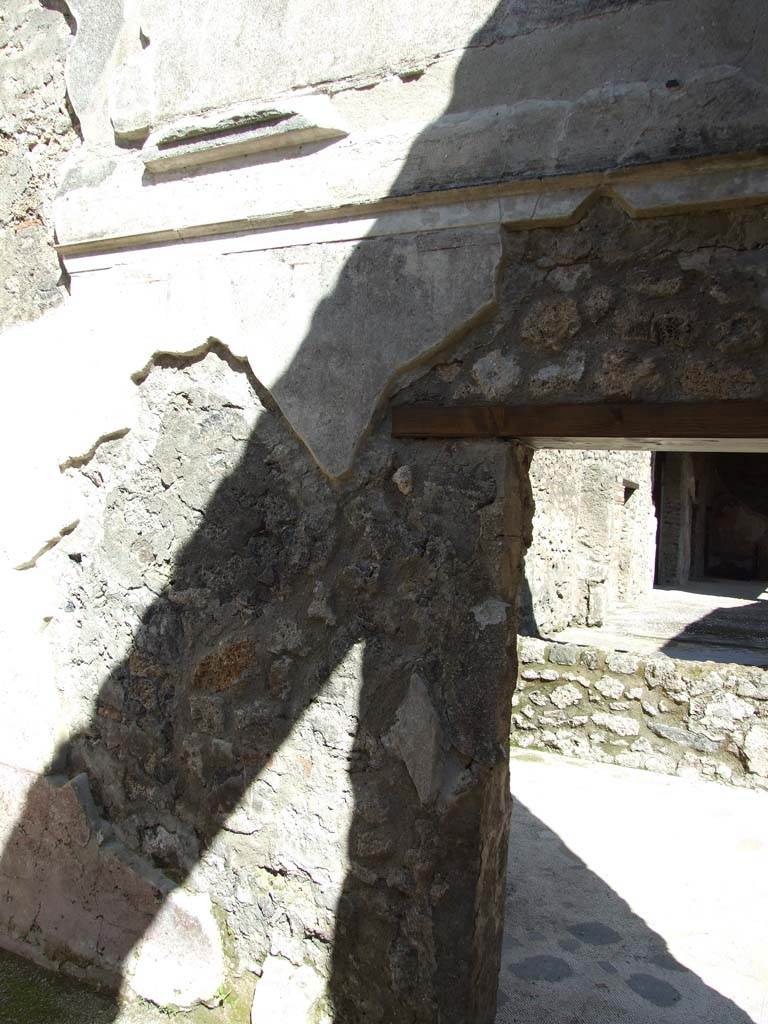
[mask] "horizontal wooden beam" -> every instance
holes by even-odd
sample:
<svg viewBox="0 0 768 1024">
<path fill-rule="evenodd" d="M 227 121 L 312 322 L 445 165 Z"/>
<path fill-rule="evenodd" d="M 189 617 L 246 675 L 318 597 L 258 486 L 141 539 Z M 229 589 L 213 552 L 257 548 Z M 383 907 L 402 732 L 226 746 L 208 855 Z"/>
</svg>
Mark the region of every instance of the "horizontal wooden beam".
<svg viewBox="0 0 768 1024">
<path fill-rule="evenodd" d="M 723 442 L 736 441 L 739 449 L 765 450 L 768 446 L 768 401 L 715 401 L 690 403 L 587 403 L 536 405 L 472 405 L 438 406 L 427 403 L 397 405 L 392 408 L 392 435 L 399 438 L 458 439 L 507 438 L 520 440 L 537 447 L 622 447 L 673 448 L 724 448 Z"/>
</svg>

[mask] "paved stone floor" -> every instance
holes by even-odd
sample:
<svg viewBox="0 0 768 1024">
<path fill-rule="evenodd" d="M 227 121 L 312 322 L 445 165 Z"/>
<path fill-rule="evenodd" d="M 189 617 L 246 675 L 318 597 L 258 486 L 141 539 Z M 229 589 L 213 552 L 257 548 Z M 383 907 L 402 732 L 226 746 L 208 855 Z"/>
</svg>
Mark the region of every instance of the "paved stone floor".
<svg viewBox="0 0 768 1024">
<path fill-rule="evenodd" d="M 633 770 L 573 761 L 552 755 L 515 752 L 512 759 L 512 787 L 515 803 L 510 851 L 505 934 L 497 1024 L 768 1024 L 768 794 L 736 790 L 713 783 L 691 781 Z"/>
</svg>

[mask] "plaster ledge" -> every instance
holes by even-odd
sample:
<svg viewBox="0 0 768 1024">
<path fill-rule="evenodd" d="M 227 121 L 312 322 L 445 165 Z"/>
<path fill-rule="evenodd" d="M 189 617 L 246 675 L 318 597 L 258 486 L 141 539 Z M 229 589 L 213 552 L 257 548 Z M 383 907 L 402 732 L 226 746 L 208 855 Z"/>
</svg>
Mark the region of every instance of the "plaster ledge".
<svg viewBox="0 0 768 1024">
<path fill-rule="evenodd" d="M 199 117 L 187 118 L 162 126 L 149 136 L 142 151 L 142 158 L 148 171 L 158 173 L 188 168 L 271 150 L 289 149 L 310 142 L 330 141 L 344 137 L 349 133 L 329 98 L 323 95 L 311 95 L 291 99 L 289 108 L 256 108 L 242 104 Z"/>
<path fill-rule="evenodd" d="M 77 259 L 98 254 L 115 254 L 115 259 L 102 262 L 97 269 L 122 261 L 130 251 L 153 252 L 171 243 L 206 243 L 220 246 L 225 251 L 280 248 L 288 244 L 307 244 L 457 227 L 502 225 L 512 228 L 565 225 L 576 222 L 590 203 L 603 195 L 614 199 L 632 218 L 660 216 L 700 209 L 755 205 L 768 202 L 768 158 L 745 155 L 739 158 L 681 161 L 630 169 L 473 186 L 346 204 L 343 210 L 328 207 L 277 212 L 266 216 L 249 216 L 223 221 L 204 220 L 204 205 L 197 209 L 198 222 L 139 233 L 70 241 L 56 246 L 71 274 L 89 268 L 73 262 Z"/>
</svg>

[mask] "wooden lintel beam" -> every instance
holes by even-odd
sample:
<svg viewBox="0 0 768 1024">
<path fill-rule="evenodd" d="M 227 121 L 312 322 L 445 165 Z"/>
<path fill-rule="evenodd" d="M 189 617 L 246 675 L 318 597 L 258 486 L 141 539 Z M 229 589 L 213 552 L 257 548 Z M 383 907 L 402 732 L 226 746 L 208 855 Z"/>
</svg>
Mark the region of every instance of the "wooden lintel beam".
<svg viewBox="0 0 768 1024">
<path fill-rule="evenodd" d="M 760 439 L 768 441 L 768 400 L 682 403 L 586 403 L 539 405 L 470 405 L 438 406 L 427 403 L 397 405 L 392 407 L 392 435 L 398 438 L 459 439 L 510 438 L 538 445 L 565 447 L 569 441 L 648 441 L 650 446 L 665 439 L 696 440 Z"/>
</svg>

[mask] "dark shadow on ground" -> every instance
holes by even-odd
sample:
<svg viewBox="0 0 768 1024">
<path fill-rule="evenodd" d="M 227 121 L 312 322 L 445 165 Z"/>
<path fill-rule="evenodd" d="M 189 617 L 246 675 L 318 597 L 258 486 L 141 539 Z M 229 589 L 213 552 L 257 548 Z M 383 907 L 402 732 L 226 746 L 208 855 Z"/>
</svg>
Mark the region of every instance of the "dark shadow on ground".
<svg viewBox="0 0 768 1024">
<path fill-rule="evenodd" d="M 4 952 L 0 951 L 0 1020 L 9 1024 L 83 1024 L 86 1020 L 94 1024 L 107 1024 L 114 1020 L 117 1010 L 113 999 L 105 995 L 95 992 L 76 982 L 44 970 L 28 961 Z"/>
<path fill-rule="evenodd" d="M 671 956 L 663 939 L 634 914 L 624 900 L 588 868 L 546 825 L 517 800 L 513 812 L 513 828 L 509 854 L 505 933 L 497 1024 L 647 1024 L 754 1024 L 748 1016 Z M 8 954 L 0 953 L 0 1020 L 12 1024 L 109 1024 L 117 1010 L 114 1001 Z"/>
<path fill-rule="evenodd" d="M 755 1024 L 743 1010 L 711 987 L 672 956 L 663 937 L 654 932 L 609 885 L 598 876 L 546 825 L 516 798 L 513 811 L 505 915 L 506 923 L 496 1024 L 730 1024 Z M 656 869 L 649 863 L 649 875 Z"/>
<path fill-rule="evenodd" d="M 765 590 L 765 583 L 722 580 L 692 581 L 681 588 L 654 588 L 662 591 L 711 596 L 711 609 L 698 617 L 692 616 L 662 649 L 666 652 L 677 642 L 719 647 L 726 656 L 729 648 L 742 648 L 764 652 L 768 663 L 768 600 L 758 599 Z M 718 608 L 716 599 L 720 596 L 726 599 L 737 598 L 748 603 L 733 605 L 725 602 Z M 733 660 L 739 661 L 737 653 Z"/>
</svg>

